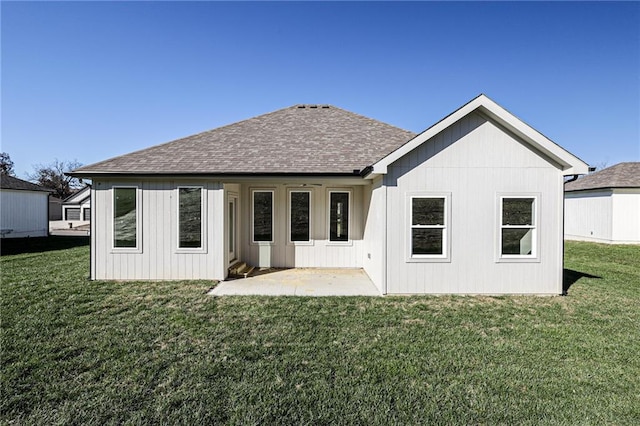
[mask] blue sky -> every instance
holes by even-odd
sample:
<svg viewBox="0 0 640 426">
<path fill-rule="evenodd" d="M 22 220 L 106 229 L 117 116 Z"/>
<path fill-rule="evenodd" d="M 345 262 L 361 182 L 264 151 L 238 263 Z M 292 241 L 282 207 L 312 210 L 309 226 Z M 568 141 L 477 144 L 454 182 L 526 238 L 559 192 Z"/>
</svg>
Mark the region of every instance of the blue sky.
<svg viewBox="0 0 640 426">
<path fill-rule="evenodd" d="M 354 3 L 82 2 L 5 2 L 0 2 L 2 70 L 2 150 L 9 153 L 21 178 L 37 163 L 50 163 L 55 158 L 88 164 L 299 103 L 329 103 L 418 133 L 482 92 L 547 136 L 591 164 L 598 165 L 640 160 L 640 3 L 516 3 L 358 2 Z"/>
</svg>

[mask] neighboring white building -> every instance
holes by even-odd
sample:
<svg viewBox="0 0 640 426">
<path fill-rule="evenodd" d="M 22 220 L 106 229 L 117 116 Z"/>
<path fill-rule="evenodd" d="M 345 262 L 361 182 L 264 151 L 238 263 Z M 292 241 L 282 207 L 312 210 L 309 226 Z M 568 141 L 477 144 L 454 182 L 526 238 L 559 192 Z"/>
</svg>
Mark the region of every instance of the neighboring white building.
<svg viewBox="0 0 640 426">
<path fill-rule="evenodd" d="M 91 215 L 91 195 L 90 186 L 86 186 L 65 199 L 62 204 L 62 217 L 64 222 L 72 223 L 73 227 L 89 224 Z"/>
<path fill-rule="evenodd" d="M 0 227 L 1 238 L 39 237 L 48 235 L 48 199 L 51 191 L 35 184 L 7 175 L 1 175 L 0 180 L 1 184 L 0 195 L 0 208 L 1 212 Z"/>
<path fill-rule="evenodd" d="M 298 105 L 77 169 L 72 175 L 92 179 L 91 244 L 91 279 L 226 279 L 230 265 L 241 260 L 258 267 L 330 267 L 363 268 L 382 294 L 561 294 L 563 290 L 563 176 L 587 173 L 589 166 L 505 110 L 482 94 L 418 135 L 332 106 L 324 105 Z"/>
<path fill-rule="evenodd" d="M 640 162 L 624 162 L 565 184 L 565 238 L 571 240 L 581 240 L 607 243 L 640 244 Z"/>
</svg>

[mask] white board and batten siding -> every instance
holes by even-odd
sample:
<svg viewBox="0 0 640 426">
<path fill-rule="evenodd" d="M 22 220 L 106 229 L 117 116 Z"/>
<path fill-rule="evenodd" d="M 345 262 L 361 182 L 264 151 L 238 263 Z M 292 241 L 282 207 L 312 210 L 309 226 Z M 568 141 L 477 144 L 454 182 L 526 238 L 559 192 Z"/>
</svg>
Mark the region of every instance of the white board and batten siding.
<svg viewBox="0 0 640 426">
<path fill-rule="evenodd" d="M 0 224 L 3 238 L 42 237 L 48 235 L 48 192 L 20 190 L 2 189 L 0 192 L 0 203 L 1 217 Z"/>
<path fill-rule="evenodd" d="M 91 210 L 92 244 L 92 279 L 132 280 L 205 279 L 225 279 L 226 269 L 223 265 L 224 241 L 224 230 L 223 217 L 220 213 L 224 202 L 224 191 L 220 183 L 205 181 L 135 181 L 101 180 L 95 179 L 91 194 L 95 207 Z M 190 250 L 178 249 L 178 212 L 177 189 L 181 186 L 199 186 L 203 188 L 204 209 L 202 218 L 204 225 L 203 248 Z M 113 219 L 114 187 L 132 187 L 138 187 L 138 218 L 139 236 L 137 249 L 113 249 Z"/>
<path fill-rule="evenodd" d="M 565 238 L 569 240 L 577 240 L 607 243 L 630 244 L 640 244 L 640 188 L 616 188 L 614 189 L 588 190 L 567 192 L 565 196 Z"/>
<path fill-rule="evenodd" d="M 384 176 L 387 194 L 386 206 L 387 250 L 386 292 L 390 294 L 413 294 L 420 293 L 445 294 L 560 294 L 562 290 L 562 223 L 563 177 L 558 167 L 535 152 L 497 124 L 478 113 L 472 113 L 435 136 L 389 166 L 388 174 Z M 422 194 L 448 194 L 450 205 L 450 258 L 445 261 L 409 261 L 409 232 L 408 197 L 415 192 Z M 499 255 L 500 221 L 500 195 L 515 196 L 535 196 L 537 206 L 538 257 L 534 261 L 501 262 Z M 369 274 L 373 277 L 379 277 L 380 270 Z"/>
<path fill-rule="evenodd" d="M 305 267 L 328 268 L 361 268 L 363 252 L 363 214 L 366 210 L 364 203 L 364 185 L 345 186 L 328 183 L 319 183 L 302 187 L 298 185 L 257 183 L 243 183 L 240 190 L 241 200 L 241 226 L 242 260 L 256 267 Z M 310 242 L 290 242 L 288 233 L 289 221 L 289 191 L 309 191 L 311 196 Z M 253 242 L 251 231 L 253 221 L 252 194 L 254 190 L 273 191 L 273 242 Z M 329 242 L 329 191 L 346 191 L 350 193 L 349 242 Z"/>
<path fill-rule="evenodd" d="M 365 198 L 368 203 L 368 209 L 365 220 L 364 239 L 363 268 L 381 293 L 385 292 L 384 286 L 386 270 L 386 229 L 387 215 L 386 196 L 386 187 L 382 185 L 383 181 L 383 177 L 378 177 L 373 181 L 371 186 L 365 188 Z"/>
</svg>

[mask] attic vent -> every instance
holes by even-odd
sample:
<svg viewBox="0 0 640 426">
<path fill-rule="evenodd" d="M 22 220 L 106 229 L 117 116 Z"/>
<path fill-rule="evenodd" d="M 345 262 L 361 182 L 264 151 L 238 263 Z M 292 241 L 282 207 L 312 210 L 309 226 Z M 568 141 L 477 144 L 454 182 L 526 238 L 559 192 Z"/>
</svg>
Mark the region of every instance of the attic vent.
<svg viewBox="0 0 640 426">
<path fill-rule="evenodd" d="M 302 104 L 304 105 L 298 105 L 297 108 L 300 109 L 307 109 L 305 108 L 314 109 L 319 109 L 317 108 L 325 109 L 329 109 L 330 107 L 330 105 L 324 105 L 310 104 L 306 105 Z"/>
</svg>

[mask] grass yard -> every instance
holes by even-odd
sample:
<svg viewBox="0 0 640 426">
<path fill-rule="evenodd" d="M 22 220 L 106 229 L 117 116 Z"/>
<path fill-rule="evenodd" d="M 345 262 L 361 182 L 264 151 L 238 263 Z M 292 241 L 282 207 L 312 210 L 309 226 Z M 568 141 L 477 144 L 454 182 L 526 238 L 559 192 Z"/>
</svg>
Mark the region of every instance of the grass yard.
<svg viewBox="0 0 640 426">
<path fill-rule="evenodd" d="M 568 297 L 390 297 L 386 298 L 206 297 L 211 282 L 92 282 L 87 280 L 89 249 L 85 242 L 53 238 L 30 252 L 4 243 L 2 259 L 0 424 L 209 423 L 242 424 L 640 424 L 640 247 L 571 243 L 566 244 Z"/>
</svg>

